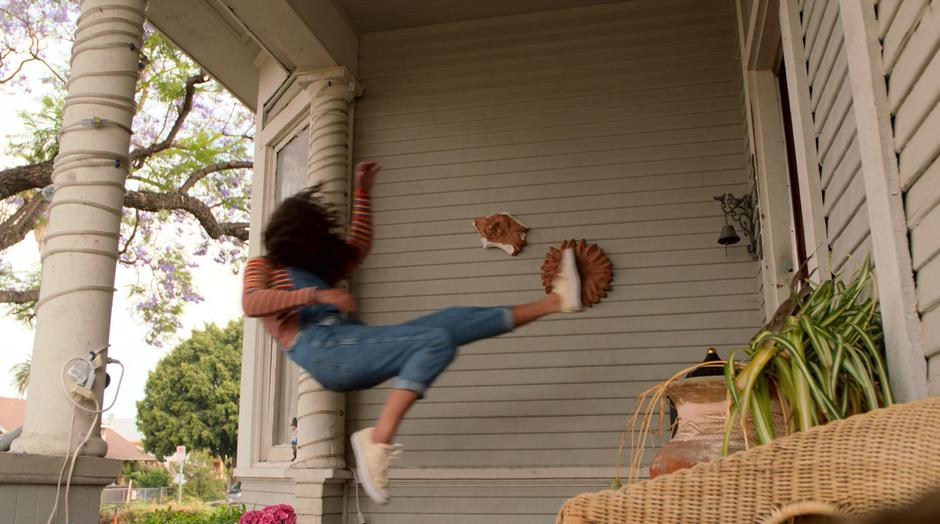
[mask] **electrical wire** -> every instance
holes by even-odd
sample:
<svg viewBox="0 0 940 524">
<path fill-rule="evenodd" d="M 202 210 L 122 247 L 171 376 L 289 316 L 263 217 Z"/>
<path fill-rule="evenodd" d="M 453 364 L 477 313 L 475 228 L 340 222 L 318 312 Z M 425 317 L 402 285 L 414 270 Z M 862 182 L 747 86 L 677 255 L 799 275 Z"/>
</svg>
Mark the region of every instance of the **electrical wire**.
<svg viewBox="0 0 940 524">
<path fill-rule="evenodd" d="M 67 82 L 68 93 L 63 108 L 64 119 L 60 135 L 62 149 L 56 157 L 52 177 L 54 190 L 76 185 L 124 188 L 125 179 L 130 168 L 127 150 L 116 151 L 114 145 L 122 143 L 94 143 L 87 149 L 77 147 L 80 143 L 67 139 L 75 134 L 98 131 L 116 139 L 120 135 L 132 135 L 131 121 L 137 109 L 132 93 L 123 94 L 107 92 L 98 87 L 107 80 L 138 79 L 142 45 L 144 40 L 143 21 L 146 15 L 145 8 L 105 2 L 92 7 L 83 7 L 77 20 L 70 65 L 89 66 L 88 62 L 75 62 L 79 56 L 92 51 L 106 51 L 110 59 L 99 62 L 99 66 L 74 68 Z M 49 212 L 60 206 L 73 206 L 92 207 L 121 218 L 121 210 L 81 196 L 64 197 L 59 194 L 49 206 Z M 36 305 L 36 311 L 40 311 L 48 302 L 78 293 L 101 292 L 114 293 L 113 287 L 75 284 L 43 297 Z M 57 247 L 50 244 L 42 256 L 42 260 L 64 254 L 78 253 L 115 258 L 114 252 L 95 250 L 74 246 Z M 95 180 L 69 181 L 76 178 L 73 171 L 90 167 L 111 168 L 115 170 L 101 169 Z M 63 223 L 50 232 L 57 237 L 89 234 L 85 231 L 70 230 Z M 109 60 L 121 58 L 121 48 L 136 58 L 133 65 L 121 60 Z M 76 105 L 89 106 L 87 114 L 80 115 L 69 109 Z M 109 231 L 100 232 L 108 236 L 117 234 L 117 222 L 109 223 Z M 100 63 L 116 63 L 116 69 L 103 68 Z"/>
<path fill-rule="evenodd" d="M 67 466 L 71 464 L 66 480 L 65 498 L 64 502 L 65 518 L 66 524 L 70 524 L 69 513 L 69 503 L 68 499 L 70 490 L 70 482 L 73 474 L 76 461 L 81 449 L 88 443 L 98 421 L 98 414 L 95 414 L 94 418 L 85 436 L 73 452 L 71 451 L 67 452 L 57 482 L 57 488 L 55 497 L 53 507 L 47 520 L 47 524 L 52 524 L 54 518 L 58 507 L 61 489 L 62 476 Z M 77 411 L 73 409 L 69 430 L 68 445 L 71 446 L 71 440 L 74 428 L 75 414 Z M 98 404 L 97 399 L 93 399 L 97 410 Z"/>
<path fill-rule="evenodd" d="M 349 468 L 353 474 L 355 487 L 355 493 L 356 509 L 360 524 L 366 524 L 366 520 L 361 511 L 360 506 L 359 496 L 360 492 L 360 486 L 357 474 L 354 468 Z"/>
<path fill-rule="evenodd" d="M 69 502 L 70 484 L 73 474 L 77 458 L 81 450 L 87 443 L 93 433 L 100 416 L 99 414 L 95 414 L 92 422 L 82 442 L 77 446 L 72 458 L 68 474 L 66 478 L 65 499 L 64 503 L 65 509 L 65 520 L 66 524 L 71 524 L 71 521 L 69 517 Z M 93 400 L 97 410 L 99 406 L 96 398 Z"/>
<path fill-rule="evenodd" d="M 82 405 L 73 398 L 66 385 L 64 375 L 61 379 L 61 385 L 67 397 L 74 407 L 90 414 L 101 414 L 113 408 L 116 402 L 119 391 L 122 383 L 125 370 L 123 363 L 115 359 L 108 359 L 108 363 L 113 363 L 118 364 L 121 368 L 121 374 L 119 378 L 118 384 L 116 387 L 115 394 L 110 404 L 105 409 L 98 409 L 97 404 L 95 410 L 90 409 Z M 69 366 L 72 362 L 85 359 L 81 357 L 77 357 L 67 361 L 66 366 Z"/>
<path fill-rule="evenodd" d="M 58 504 L 62 478 L 69 462 L 68 453 L 67 453 L 58 477 L 57 484 L 57 488 L 53 506 L 50 514 L 47 520 L 47 524 L 52 524 L 56 512 L 58 508 Z M 72 435 L 73 431 L 76 410 L 73 409 L 69 426 L 68 445 L 71 446 Z"/>
<path fill-rule="evenodd" d="M 93 419 L 84 438 L 75 449 L 73 453 L 69 448 L 65 456 L 65 460 L 59 474 L 54 503 L 46 524 L 52 524 L 58 507 L 63 475 L 68 466 L 68 473 L 66 477 L 64 508 L 66 524 L 70 524 L 69 513 L 69 501 L 70 485 L 78 455 L 88 442 L 97 425 L 101 415 L 112 408 L 115 404 L 118 396 L 125 372 L 124 364 L 117 359 L 107 358 L 106 363 L 115 363 L 121 367 L 121 372 L 112 402 L 102 410 L 96 397 L 91 397 L 95 407 L 93 410 L 85 407 L 75 400 L 65 384 L 66 372 L 73 362 L 87 359 L 93 361 L 101 355 L 111 345 L 106 345 L 90 353 L 92 357 L 76 357 L 68 360 L 60 371 L 60 382 L 66 396 L 73 405 L 73 409 L 69 427 L 68 446 L 71 447 L 72 435 L 74 430 L 75 414 L 80 410 L 94 415 Z"/>
</svg>

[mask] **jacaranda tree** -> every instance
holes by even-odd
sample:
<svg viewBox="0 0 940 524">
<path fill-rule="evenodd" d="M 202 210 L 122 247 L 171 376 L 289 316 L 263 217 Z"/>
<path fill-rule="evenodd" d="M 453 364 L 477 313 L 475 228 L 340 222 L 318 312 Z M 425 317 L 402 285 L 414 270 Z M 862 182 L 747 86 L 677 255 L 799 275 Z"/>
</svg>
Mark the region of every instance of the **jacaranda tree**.
<svg viewBox="0 0 940 524">
<path fill-rule="evenodd" d="M 138 112 L 135 118 L 118 262 L 137 271 L 138 279 L 128 290 L 138 315 L 149 327 L 148 342 L 159 344 L 177 331 L 185 304 L 202 300 L 191 271 L 206 259 L 230 265 L 236 272 L 244 257 L 248 230 L 250 171 L 252 165 L 253 115 L 162 35 L 147 27 L 137 93 Z M 6 0 L 0 3 L 0 93 L 38 100 L 38 110 L 20 112 L 23 127 L 7 146 L 7 155 L 18 160 L 11 166 L 0 165 L 0 303 L 8 304 L 13 315 L 29 322 L 38 294 L 38 268 L 14 268 L 3 252 L 33 234 L 41 244 L 44 232 L 49 191 L 42 191 L 53 184 L 52 174 L 65 91 L 71 34 L 77 14 L 77 3 L 66 0 Z"/>
</svg>

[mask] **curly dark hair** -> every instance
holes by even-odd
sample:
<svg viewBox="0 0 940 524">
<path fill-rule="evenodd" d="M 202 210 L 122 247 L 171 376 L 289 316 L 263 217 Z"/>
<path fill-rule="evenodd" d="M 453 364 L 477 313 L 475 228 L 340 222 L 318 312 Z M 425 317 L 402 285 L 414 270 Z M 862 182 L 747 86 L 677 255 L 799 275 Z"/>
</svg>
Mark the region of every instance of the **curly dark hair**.
<svg viewBox="0 0 940 524">
<path fill-rule="evenodd" d="M 296 268 L 309 271 L 333 286 L 345 277 L 350 264 L 356 255 L 355 249 L 336 233 L 339 229 L 335 212 L 329 209 L 320 198 L 320 186 L 311 186 L 289 197 L 280 203 L 271 216 L 264 232 L 264 244 L 270 261 L 279 266 Z"/>
</svg>

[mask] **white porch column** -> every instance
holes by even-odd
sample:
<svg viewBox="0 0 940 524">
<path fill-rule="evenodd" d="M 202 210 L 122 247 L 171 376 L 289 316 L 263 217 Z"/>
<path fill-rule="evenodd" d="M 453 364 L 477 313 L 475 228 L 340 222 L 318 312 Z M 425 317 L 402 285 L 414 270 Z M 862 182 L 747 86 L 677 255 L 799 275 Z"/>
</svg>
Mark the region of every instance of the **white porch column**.
<svg viewBox="0 0 940 524">
<path fill-rule="evenodd" d="M 96 417 L 75 408 L 61 388 L 62 367 L 72 358 L 81 357 L 108 344 L 116 261 L 132 122 L 135 109 L 134 98 L 142 40 L 145 0 L 83 0 L 74 44 L 58 154 L 54 164 L 53 180 L 55 191 L 51 202 L 48 232 L 42 252 L 43 267 L 35 337 L 23 435 L 13 443 L 13 451 L 41 455 L 65 455 L 81 441 Z M 100 420 L 82 454 L 104 456 L 108 445 L 100 437 Z M 104 386 L 104 370 L 98 369 L 94 390 L 100 404 Z M 69 441 L 72 412 L 76 414 Z"/>
<path fill-rule="evenodd" d="M 919 318 L 916 306 L 915 288 L 907 226 L 891 124 L 891 118 L 873 0 L 840 0 L 840 14 L 847 52 L 848 74 L 852 92 L 854 116 L 857 123 L 859 145 L 871 234 L 872 248 L 884 334 L 891 389 L 897 401 L 906 402 L 927 396 L 927 361 L 924 353 Z"/>
<path fill-rule="evenodd" d="M 336 486 L 338 470 L 345 469 L 345 395 L 325 390 L 307 373 L 301 371 L 298 383 L 298 447 L 294 473 L 298 520 L 300 524 L 317 524 L 330 521 L 325 515 L 324 498 L 335 497 L 341 486 Z M 309 147 L 307 185 L 321 184 L 324 201 L 339 214 L 341 225 L 345 227 L 348 221 L 351 196 L 351 155 L 352 103 L 357 91 L 356 81 L 343 66 L 302 74 L 299 79 L 310 99 Z M 301 471 L 315 469 L 319 472 Z"/>
</svg>

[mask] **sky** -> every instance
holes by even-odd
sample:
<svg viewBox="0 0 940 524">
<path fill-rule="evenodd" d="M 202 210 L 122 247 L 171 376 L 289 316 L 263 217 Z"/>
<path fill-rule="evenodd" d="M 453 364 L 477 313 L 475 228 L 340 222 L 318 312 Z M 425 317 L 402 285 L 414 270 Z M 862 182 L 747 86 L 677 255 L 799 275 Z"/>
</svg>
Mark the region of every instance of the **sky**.
<svg viewBox="0 0 940 524">
<path fill-rule="evenodd" d="M 126 372 L 115 406 L 104 419 L 111 415 L 117 418 L 135 418 L 137 401 L 142 400 L 148 372 L 154 369 L 158 361 L 170 351 L 171 347 L 158 348 L 145 343 L 146 329 L 134 315 L 127 294 L 127 284 L 136 279 L 133 269 L 119 265 L 117 270 L 114 301 L 111 320 L 109 356 L 118 359 L 124 364 Z M 210 257 L 205 257 L 201 267 L 194 270 L 194 283 L 205 299 L 202 303 L 188 305 L 182 319 L 183 329 L 178 333 L 184 339 L 192 329 L 198 329 L 209 323 L 223 325 L 241 315 L 240 302 L 241 281 L 239 275 L 233 275 L 230 267 L 214 263 Z M 11 367 L 31 354 L 34 335 L 32 328 L 12 318 L 5 307 L 0 304 L 0 396 L 15 397 L 16 391 L 11 384 L 12 378 Z M 11 168 L 20 162 L 4 154 L 10 135 L 17 134 L 21 123 L 16 112 L 30 107 L 39 97 L 27 97 L 0 89 L 0 169 Z M 33 236 L 29 235 L 26 239 L 6 252 L 4 258 L 13 264 L 15 270 L 25 270 L 39 265 L 39 251 Z M 113 382 L 106 392 L 105 405 L 110 404 L 120 372 L 118 366 L 108 367 Z M 43 89 L 39 81 L 30 82 L 35 94 Z M 39 78 L 39 71 L 27 70 L 28 78 Z"/>
</svg>

